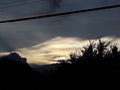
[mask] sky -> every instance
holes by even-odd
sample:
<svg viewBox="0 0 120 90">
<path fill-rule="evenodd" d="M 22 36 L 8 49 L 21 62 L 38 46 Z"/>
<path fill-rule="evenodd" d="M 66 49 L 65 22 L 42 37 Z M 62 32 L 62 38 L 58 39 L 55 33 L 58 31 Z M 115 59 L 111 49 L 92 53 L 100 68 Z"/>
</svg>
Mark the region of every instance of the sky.
<svg viewBox="0 0 120 90">
<path fill-rule="evenodd" d="M 77 48 L 81 48 L 82 47 L 88 43 L 88 40 L 94 40 L 99 37 L 101 37 L 106 40 L 111 40 L 118 43 L 118 47 L 120 44 L 120 24 L 119 26 L 120 20 L 120 8 L 113 8 L 115 9 L 104 10 L 92 12 L 88 12 L 79 14 L 60 16 L 49 18 L 39 19 L 27 21 L 0 24 L 0 51 L 1 55 L 14 51 L 18 52 L 22 56 L 27 58 L 29 63 L 40 64 L 48 64 L 52 63 L 61 58 L 65 58 L 66 57 Z M 44 15 L 54 13 L 64 12 L 91 8 L 109 5 L 120 4 L 119 0 L 89 0 L 1 0 L 0 5 L 0 20 L 4 20 L 23 17 L 40 15 Z M 30 4 L 21 5 L 24 3 L 28 3 Z M 18 5 L 19 4 L 21 6 L 15 6 L 16 4 Z M 11 4 L 7 4 L 11 2 L 13 3 Z"/>
</svg>

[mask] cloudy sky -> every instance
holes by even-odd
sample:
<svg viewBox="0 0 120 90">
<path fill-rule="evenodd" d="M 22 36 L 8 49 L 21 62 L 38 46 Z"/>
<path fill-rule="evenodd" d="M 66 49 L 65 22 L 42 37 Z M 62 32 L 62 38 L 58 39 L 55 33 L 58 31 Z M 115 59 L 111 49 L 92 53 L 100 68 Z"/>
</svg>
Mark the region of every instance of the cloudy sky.
<svg viewBox="0 0 120 90">
<path fill-rule="evenodd" d="M 7 52 L 16 51 L 20 53 L 23 56 L 27 58 L 29 63 L 42 64 L 48 64 L 60 58 L 62 58 L 67 57 L 70 52 L 74 51 L 74 49 L 81 47 L 86 44 L 87 41 L 96 39 L 98 37 L 102 37 L 105 39 L 109 40 L 113 40 L 119 43 L 120 33 L 120 17 L 119 19 L 120 13 L 120 8 L 113 8 L 115 9 L 104 10 L 92 12 L 88 12 L 79 14 L 60 16 L 49 18 L 40 19 L 27 21 L 0 24 L 0 50 L 1 54 L 3 54 Z M 23 17 L 41 15 L 55 13 L 79 10 L 97 7 L 109 5 L 120 4 L 120 0 L 88 0 L 36 0 L 1 0 L 0 5 L 0 20 L 4 20 Z"/>
</svg>

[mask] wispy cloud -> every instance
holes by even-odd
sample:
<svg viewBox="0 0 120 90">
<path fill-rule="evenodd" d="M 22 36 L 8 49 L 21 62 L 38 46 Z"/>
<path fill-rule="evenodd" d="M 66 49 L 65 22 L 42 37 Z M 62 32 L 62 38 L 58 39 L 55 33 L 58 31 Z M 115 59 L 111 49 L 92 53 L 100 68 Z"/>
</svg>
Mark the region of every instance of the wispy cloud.
<svg viewBox="0 0 120 90">
<path fill-rule="evenodd" d="M 70 52 L 74 51 L 75 48 L 81 47 L 86 44 L 87 40 L 90 39 L 94 39 L 99 36 L 103 37 L 113 35 L 119 38 L 112 37 L 108 37 L 109 41 L 111 38 L 116 40 L 114 41 L 120 42 L 119 40 L 120 34 L 119 35 L 120 29 L 120 20 L 119 16 L 120 16 L 119 8 L 116 9 L 113 9 L 102 11 L 88 13 L 78 14 L 71 15 L 58 17 L 42 19 L 34 20 L 23 22 L 0 24 L 0 50 L 1 52 L 17 50 L 20 54 L 28 58 L 28 62 L 31 63 L 46 63 L 44 64 L 50 63 L 60 57 L 67 57 Z M 0 20 L 14 18 L 18 16 L 19 14 L 21 17 L 24 13 L 24 16 L 33 13 L 38 13 L 46 10 L 50 11 L 51 8 L 57 12 L 61 12 L 74 10 L 81 9 L 89 8 L 93 7 L 106 5 L 120 3 L 120 1 L 116 0 L 95 0 L 86 2 L 85 0 L 42 0 L 45 2 L 41 2 L 34 5 L 29 5 L 26 7 L 19 7 L 6 10 L 5 12 L 5 9 L 3 14 L 1 11 Z M 2 0 L 0 1 L 4 1 L 6 0 Z M 57 37 L 60 36 L 62 37 Z"/>
<path fill-rule="evenodd" d="M 43 43 L 27 48 L 18 49 L 17 52 L 18 52 L 23 56 L 27 58 L 29 63 L 40 64 L 49 64 L 56 61 L 57 60 L 61 58 L 69 58 L 69 55 L 70 53 L 75 51 L 75 49 L 81 48 L 89 43 L 89 40 L 85 40 L 77 37 L 57 37 L 55 38 L 54 38 Z M 110 37 L 104 37 L 101 39 L 108 41 L 112 41 L 114 44 L 115 42 L 118 43 L 119 48 L 120 46 L 120 38 Z"/>
</svg>

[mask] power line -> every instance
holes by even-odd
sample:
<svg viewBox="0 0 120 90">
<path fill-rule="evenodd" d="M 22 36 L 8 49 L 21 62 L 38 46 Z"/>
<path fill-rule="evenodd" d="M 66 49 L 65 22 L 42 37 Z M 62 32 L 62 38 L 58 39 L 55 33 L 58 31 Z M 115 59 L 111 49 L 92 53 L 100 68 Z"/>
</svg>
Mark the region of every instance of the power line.
<svg viewBox="0 0 120 90">
<path fill-rule="evenodd" d="M 16 7 L 20 6 L 25 5 L 36 3 L 41 1 L 43 0 L 35 0 L 37 1 L 33 1 L 21 3 L 17 3 L 17 2 L 12 4 L 8 4 L 10 5 L 0 7 L 0 9 L 11 8 L 12 7 Z"/>
<path fill-rule="evenodd" d="M 68 12 L 61 13 L 53 14 L 46 15 L 40 16 L 42 15 L 36 16 L 27 17 L 23 18 L 19 18 L 7 20 L 0 21 L 0 23 L 4 23 L 13 22 L 23 21 L 35 19 L 43 18 L 52 17 L 59 16 L 68 15 L 80 13 L 94 11 L 102 10 L 109 9 L 116 8 L 120 7 L 120 4 L 116 5 L 115 5 L 100 7 L 94 8 L 81 10 Z"/>
</svg>

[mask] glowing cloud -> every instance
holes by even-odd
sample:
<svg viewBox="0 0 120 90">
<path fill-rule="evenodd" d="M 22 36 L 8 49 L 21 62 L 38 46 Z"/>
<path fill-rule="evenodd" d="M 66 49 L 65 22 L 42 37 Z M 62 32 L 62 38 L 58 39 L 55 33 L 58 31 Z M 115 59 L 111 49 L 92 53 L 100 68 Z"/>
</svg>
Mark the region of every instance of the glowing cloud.
<svg viewBox="0 0 120 90">
<path fill-rule="evenodd" d="M 50 40 L 45 42 L 31 47 L 18 49 L 16 50 L 22 57 L 26 57 L 28 61 L 28 63 L 33 64 L 47 64 L 54 63 L 58 60 L 61 59 L 65 59 L 69 58 L 69 54 L 75 51 L 75 49 L 82 48 L 84 46 L 88 45 L 89 41 L 90 40 L 86 40 L 76 37 L 58 37 L 54 38 Z M 102 40 L 108 41 L 112 41 L 113 43 L 117 43 L 118 47 L 120 47 L 120 38 L 112 37 L 103 37 Z M 1 56 L 7 54 L 8 54 L 8 52 L 4 52 L 0 54 Z"/>
<path fill-rule="evenodd" d="M 58 37 L 54 38 L 50 40 L 40 44 L 27 48 L 18 49 L 17 51 L 23 56 L 27 58 L 29 63 L 40 64 L 49 64 L 55 62 L 56 62 L 56 60 L 69 58 L 69 55 L 70 53 L 75 51 L 75 49 L 81 48 L 89 43 L 89 40 L 79 39 L 81 38 L 75 37 Z M 113 43 L 117 42 L 117 43 L 120 48 L 120 38 L 110 37 L 105 37 L 101 39 L 108 41 L 113 41 Z"/>
</svg>

